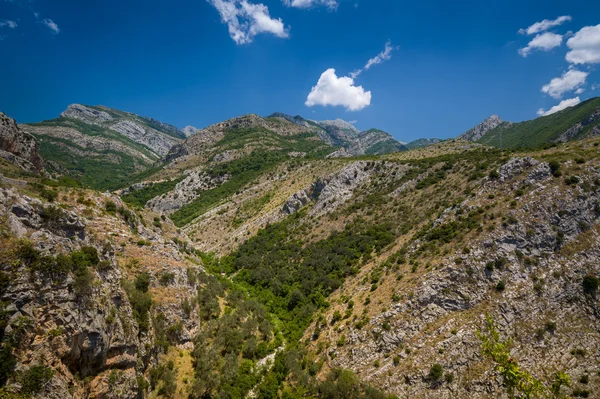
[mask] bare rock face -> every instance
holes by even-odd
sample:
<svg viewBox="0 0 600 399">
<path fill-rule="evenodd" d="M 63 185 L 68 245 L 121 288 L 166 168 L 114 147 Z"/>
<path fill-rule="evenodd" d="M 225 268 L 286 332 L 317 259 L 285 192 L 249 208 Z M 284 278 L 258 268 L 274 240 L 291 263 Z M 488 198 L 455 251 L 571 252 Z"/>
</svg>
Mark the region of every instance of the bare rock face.
<svg viewBox="0 0 600 399">
<path fill-rule="evenodd" d="M 31 172 L 41 172 L 43 168 L 43 161 L 39 154 L 38 144 L 35 138 L 31 135 L 21 130 L 17 125 L 15 120 L 7 116 L 3 113 L 0 113 L 0 156 L 6 159 L 25 170 Z"/>
<path fill-rule="evenodd" d="M 481 123 L 476 126 L 458 137 L 458 139 L 470 141 L 477 141 L 481 139 L 488 132 L 505 123 L 498 115 L 492 115 Z"/>
<path fill-rule="evenodd" d="M 70 104 L 67 109 L 60 114 L 61 117 L 65 117 L 79 120 L 89 124 L 100 124 L 111 121 L 114 119 L 111 115 L 106 112 L 87 107 L 79 104 Z"/>
<path fill-rule="evenodd" d="M 193 126 L 187 126 L 183 128 L 182 131 L 186 137 L 190 137 L 197 133 L 198 129 Z"/>
<path fill-rule="evenodd" d="M 100 126 L 112 130 L 121 134 L 135 142 L 145 146 L 158 155 L 163 156 L 167 154 L 172 147 L 180 142 L 179 138 L 183 138 L 183 133 L 173 126 L 161 122 L 157 120 L 123 112 L 111 110 L 105 107 L 91 107 L 78 104 L 70 104 L 60 117 L 78 120 L 90 125 Z"/>
<path fill-rule="evenodd" d="M 172 213 L 192 201 L 203 191 L 209 190 L 221 185 L 229 179 L 230 175 L 212 177 L 203 170 L 194 170 L 189 173 L 187 177 L 177 184 L 173 190 L 167 193 L 152 199 L 145 205 L 156 212 L 165 213 Z"/>
</svg>

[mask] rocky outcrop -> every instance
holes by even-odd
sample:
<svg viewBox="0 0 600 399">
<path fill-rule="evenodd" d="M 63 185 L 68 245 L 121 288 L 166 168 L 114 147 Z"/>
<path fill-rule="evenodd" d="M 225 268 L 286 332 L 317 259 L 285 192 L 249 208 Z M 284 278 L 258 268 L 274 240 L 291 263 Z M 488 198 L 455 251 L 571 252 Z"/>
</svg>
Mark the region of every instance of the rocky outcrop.
<svg viewBox="0 0 600 399">
<path fill-rule="evenodd" d="M 160 213 L 171 213 L 179 209 L 194 200 L 201 192 L 215 188 L 227 181 L 230 177 L 229 175 L 217 176 L 212 176 L 203 170 L 195 170 L 189 172 L 186 178 L 179 182 L 172 191 L 152 199 L 146 205 L 148 208 Z"/>
<path fill-rule="evenodd" d="M 173 146 L 179 143 L 179 140 L 167 135 L 159 133 L 156 131 L 143 125 L 130 120 L 122 120 L 110 125 L 110 129 L 122 134 L 135 142 L 143 145 L 149 148 L 157 154 L 161 156 L 166 155 Z"/>
<path fill-rule="evenodd" d="M 187 139 L 197 133 L 198 129 L 193 126 L 189 126 L 189 125 L 185 127 L 182 130 L 182 131 Z"/>
<path fill-rule="evenodd" d="M 74 119 L 90 125 L 100 126 L 121 134 L 135 142 L 144 146 L 160 156 L 166 155 L 171 148 L 180 142 L 180 138 L 184 138 L 184 134 L 180 130 L 173 126 L 164 123 L 152 118 L 142 117 L 124 112 L 120 111 L 112 110 L 106 107 L 91 107 L 78 104 L 72 104 L 61 114 L 61 118 Z"/>
<path fill-rule="evenodd" d="M 67 109 L 60 114 L 61 117 L 68 118 L 76 119 L 89 124 L 100 125 L 104 123 L 112 121 L 114 118 L 109 114 L 107 112 L 95 109 L 79 104 L 72 104 L 67 107 Z"/>
<path fill-rule="evenodd" d="M 579 138 L 582 133 L 587 127 L 600 121 L 600 108 L 583 120 L 578 122 L 563 133 L 557 138 L 552 142 L 565 142 L 570 141 L 574 139 Z M 600 124 L 592 128 L 589 132 L 588 137 L 596 136 L 600 134 Z"/>
<path fill-rule="evenodd" d="M 505 123 L 498 115 L 492 115 L 481 123 L 476 126 L 468 131 L 459 136 L 458 139 L 462 140 L 473 141 L 477 141 L 484 137 L 488 132 L 492 130 Z"/>
<path fill-rule="evenodd" d="M 38 144 L 35 138 L 18 127 L 15 120 L 7 116 L 3 113 L 0 113 L 0 157 L 7 159 L 10 162 L 29 172 L 41 172 L 44 164 L 42 159 L 39 154 Z"/>
</svg>

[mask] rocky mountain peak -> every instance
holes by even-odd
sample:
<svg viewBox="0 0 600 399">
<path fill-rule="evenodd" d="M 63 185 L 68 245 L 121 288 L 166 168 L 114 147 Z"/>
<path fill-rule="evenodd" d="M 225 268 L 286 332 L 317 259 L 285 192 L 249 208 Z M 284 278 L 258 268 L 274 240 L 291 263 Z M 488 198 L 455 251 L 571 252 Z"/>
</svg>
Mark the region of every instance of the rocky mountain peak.
<svg viewBox="0 0 600 399">
<path fill-rule="evenodd" d="M 352 131 L 356 133 L 359 133 L 359 131 L 355 126 L 350 123 L 338 118 L 339 119 L 331 120 L 327 120 L 316 122 L 322 125 L 335 127 L 341 129 L 346 129 Z"/>
<path fill-rule="evenodd" d="M 61 117 L 70 118 L 80 120 L 86 123 L 91 124 L 99 124 L 111 121 L 114 119 L 109 113 L 86 106 L 79 104 L 72 104 L 67 107 L 67 109 L 60 114 Z"/>
<path fill-rule="evenodd" d="M 38 144 L 35 138 L 30 134 L 25 132 L 19 128 L 15 120 L 0 112 L 0 157 L 1 157 L 18 166 L 25 170 L 32 172 L 40 172 L 43 168 L 43 161 L 39 154 Z"/>
<path fill-rule="evenodd" d="M 492 115 L 486 119 L 482 122 L 463 134 L 458 137 L 460 139 L 470 141 L 476 141 L 480 139 L 488 132 L 505 123 L 498 115 Z"/>
</svg>

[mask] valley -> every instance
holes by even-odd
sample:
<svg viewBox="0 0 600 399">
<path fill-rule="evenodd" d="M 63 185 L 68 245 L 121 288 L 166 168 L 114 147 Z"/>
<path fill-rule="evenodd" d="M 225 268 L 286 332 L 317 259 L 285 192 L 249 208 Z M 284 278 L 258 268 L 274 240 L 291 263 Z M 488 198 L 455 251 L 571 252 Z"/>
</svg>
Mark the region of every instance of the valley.
<svg viewBox="0 0 600 399">
<path fill-rule="evenodd" d="M 379 128 L 361 131 L 343 120 L 318 121 L 277 113 L 262 117 L 251 113 L 203 128 L 178 128 L 153 119 L 102 106 L 71 105 L 55 120 L 22 124 L 1 113 L 0 136 L 0 396 L 4 398 L 330 398 L 538 398 L 597 397 L 600 393 L 600 319 L 597 294 L 600 283 L 600 104 L 597 97 L 555 114 L 516 124 L 493 116 L 454 139 L 424 138 L 404 145 Z"/>
</svg>

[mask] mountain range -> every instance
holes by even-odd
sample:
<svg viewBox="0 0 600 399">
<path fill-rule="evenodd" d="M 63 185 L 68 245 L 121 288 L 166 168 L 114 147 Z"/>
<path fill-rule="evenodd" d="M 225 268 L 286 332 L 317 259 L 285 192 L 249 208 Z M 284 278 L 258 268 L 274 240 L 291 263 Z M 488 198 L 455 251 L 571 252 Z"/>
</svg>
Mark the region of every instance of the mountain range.
<svg viewBox="0 0 600 399">
<path fill-rule="evenodd" d="M 337 398 L 366 399 L 427 398 L 594 397 L 600 389 L 597 373 L 600 333 L 599 297 L 600 261 L 599 98 L 555 114 L 522 123 L 509 123 L 494 115 L 453 140 L 423 139 L 404 145 L 376 128 L 361 132 L 344 120 L 314 121 L 278 113 L 265 117 L 249 114 L 202 128 L 178 128 L 155 120 L 101 106 L 70 105 L 56 120 L 19 125 L 8 116 L 0 113 L 0 397 L 14 399 L 25 397 L 58 398 Z"/>
</svg>

